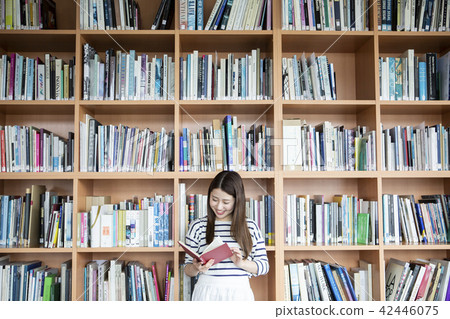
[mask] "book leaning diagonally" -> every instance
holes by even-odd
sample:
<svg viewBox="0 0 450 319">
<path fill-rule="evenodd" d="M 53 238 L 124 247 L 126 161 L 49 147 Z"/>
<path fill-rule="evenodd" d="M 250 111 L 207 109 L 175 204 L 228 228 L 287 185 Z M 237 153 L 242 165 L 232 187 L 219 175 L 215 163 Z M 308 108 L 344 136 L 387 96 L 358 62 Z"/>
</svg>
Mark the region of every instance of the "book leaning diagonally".
<svg viewBox="0 0 450 319">
<path fill-rule="evenodd" d="M 184 249 L 187 254 L 204 264 L 208 262 L 210 259 L 214 259 L 214 265 L 222 261 L 223 260 L 232 256 L 232 252 L 227 243 L 224 243 L 220 237 L 216 237 L 204 251 L 201 255 L 198 254 L 192 250 L 183 243 L 179 241 L 178 242 L 183 249 Z"/>
</svg>

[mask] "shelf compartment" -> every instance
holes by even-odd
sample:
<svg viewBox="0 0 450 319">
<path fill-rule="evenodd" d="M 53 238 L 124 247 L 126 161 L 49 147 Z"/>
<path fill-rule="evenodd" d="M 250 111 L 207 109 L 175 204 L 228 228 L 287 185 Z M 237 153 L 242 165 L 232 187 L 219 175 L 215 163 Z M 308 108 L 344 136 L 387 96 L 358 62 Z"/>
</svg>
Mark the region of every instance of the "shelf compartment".
<svg viewBox="0 0 450 319">
<path fill-rule="evenodd" d="M 380 255 L 379 251 L 373 250 L 361 250 L 353 251 L 337 250 L 329 251 L 326 250 L 322 251 L 285 251 L 284 259 L 285 261 L 296 260 L 300 261 L 303 259 L 312 259 L 331 264 L 338 264 L 345 267 L 348 271 L 354 267 L 359 267 L 359 260 L 364 260 L 372 264 L 372 298 L 375 300 L 380 300 L 380 290 L 382 286 L 380 284 L 380 274 L 382 271 L 379 267 L 379 261 Z"/>
<path fill-rule="evenodd" d="M 273 48 L 273 31 L 209 31 L 180 31 L 180 48 L 181 52 L 186 52 L 190 53 L 195 50 L 203 53 L 206 52 L 214 54 L 215 51 L 228 53 L 237 52 L 245 54 L 253 49 L 260 48 L 262 52 L 272 52 Z"/>
<path fill-rule="evenodd" d="M 99 54 L 111 48 L 124 52 L 128 52 L 131 48 L 137 52 L 146 52 L 173 53 L 175 46 L 175 35 L 174 31 L 159 31 L 145 30 L 123 31 L 116 31 L 112 30 L 107 32 L 103 31 L 81 31 L 81 37 L 82 43 L 88 43 L 94 47 Z M 164 51 L 160 50 L 164 47 Z"/>
<path fill-rule="evenodd" d="M 410 115 L 417 115 L 421 116 L 425 114 L 431 115 L 439 115 L 444 116 L 450 113 L 450 105 L 448 101 L 442 101 L 380 101 L 380 106 L 381 114 L 392 115 L 402 115 L 406 114 Z"/>
<path fill-rule="evenodd" d="M 422 195 L 450 194 L 450 178 L 439 177 L 431 178 L 427 177 L 428 173 L 427 171 L 423 178 L 415 177 L 408 178 L 398 177 L 386 178 L 382 178 L 382 194 L 414 195 L 416 201 L 420 199 Z M 443 173 L 441 172 L 433 172 L 436 173 Z"/>
<path fill-rule="evenodd" d="M 112 100 L 98 101 L 85 101 L 79 102 L 85 110 L 91 114 L 102 115 L 114 114 L 115 115 L 135 114 L 150 115 L 163 115 L 165 116 L 174 114 L 174 108 L 175 102 L 171 100 L 147 100 L 137 101 L 133 100 L 127 101 Z"/>
<path fill-rule="evenodd" d="M 2 51 L 11 52 L 34 52 L 47 50 L 52 52 L 52 55 L 59 56 L 56 52 L 75 52 L 76 41 L 76 33 L 74 29 L 73 31 L 67 30 L 9 30 L 0 32 L 0 47 Z"/>
<path fill-rule="evenodd" d="M 304 52 L 307 61 L 313 52 L 316 57 L 323 55 L 327 57 L 328 63 L 333 63 L 336 76 L 336 91 L 338 100 L 375 100 L 375 66 L 374 62 L 375 58 L 375 43 L 373 35 L 366 35 L 366 32 L 360 35 L 353 35 L 348 32 L 339 37 L 340 32 L 325 32 L 325 37 L 320 31 L 316 32 L 305 31 L 301 32 L 293 31 L 289 31 L 285 34 L 283 30 L 282 41 L 282 58 L 292 58 L 295 54 L 299 60 Z M 274 63 L 281 63 L 281 61 L 274 61 Z"/>
<path fill-rule="evenodd" d="M 449 49 L 450 44 L 450 36 L 448 32 L 378 32 L 379 52 L 382 53 L 393 53 L 400 54 L 409 49 L 414 49 L 416 53 L 425 53 L 430 52 L 445 53 L 445 51 Z"/>
<path fill-rule="evenodd" d="M 75 107 L 74 106 L 75 102 L 72 100 L 65 100 L 59 101 L 49 100 L 41 101 L 43 100 L 35 101 L 18 101 L 14 100 L 10 101 L 2 100 L 0 103 L 0 114 L 8 114 L 25 116 L 32 115 L 52 115 L 56 114 L 63 115 L 73 115 Z"/>
</svg>

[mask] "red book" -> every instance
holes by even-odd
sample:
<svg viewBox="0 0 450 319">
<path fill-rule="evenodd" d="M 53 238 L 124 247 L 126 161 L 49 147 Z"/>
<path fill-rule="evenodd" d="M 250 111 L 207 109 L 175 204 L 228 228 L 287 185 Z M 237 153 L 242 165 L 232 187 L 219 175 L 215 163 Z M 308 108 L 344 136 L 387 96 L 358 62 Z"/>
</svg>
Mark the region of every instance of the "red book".
<svg viewBox="0 0 450 319">
<path fill-rule="evenodd" d="M 233 254 L 229 246 L 220 239 L 220 237 L 216 237 L 213 241 L 205 250 L 201 255 L 198 254 L 192 250 L 183 243 L 179 241 L 178 242 L 183 249 L 184 249 L 186 253 L 197 260 L 203 264 L 207 263 L 210 259 L 214 259 L 214 265 L 222 261 L 227 258 L 231 257 Z"/>
<path fill-rule="evenodd" d="M 431 270 L 431 266 L 427 264 L 422 265 L 424 266 L 426 270 L 418 290 L 417 295 L 415 300 L 418 301 L 423 300 L 425 296 L 425 292 L 429 281 L 429 278 Z"/>
<path fill-rule="evenodd" d="M 1 170 L 2 172 L 6 172 L 6 157 L 5 140 L 5 131 L 4 129 L 0 131 L 1 147 Z"/>
<path fill-rule="evenodd" d="M 153 261 L 152 266 L 152 270 L 154 283 L 155 287 L 156 295 L 156 300 L 159 301 L 161 300 L 160 297 L 158 284 L 157 279 L 156 265 Z"/>
</svg>

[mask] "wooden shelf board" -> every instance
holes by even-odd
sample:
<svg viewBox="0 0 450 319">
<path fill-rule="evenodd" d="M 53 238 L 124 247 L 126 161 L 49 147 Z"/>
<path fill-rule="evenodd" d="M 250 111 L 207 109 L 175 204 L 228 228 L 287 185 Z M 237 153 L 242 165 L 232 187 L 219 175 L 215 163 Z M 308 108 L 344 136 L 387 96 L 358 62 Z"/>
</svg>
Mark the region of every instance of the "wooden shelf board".
<svg viewBox="0 0 450 319">
<path fill-rule="evenodd" d="M 117 180 L 138 179 L 144 180 L 149 179 L 173 179 L 177 177 L 174 172 L 81 172 L 77 174 L 77 178 L 81 180 L 89 179 L 90 180 Z"/>
<path fill-rule="evenodd" d="M 41 51 L 45 53 L 50 52 L 71 52 L 75 53 L 76 34 L 76 30 L 10 30 L 12 31 L 7 30 L 0 32 L 0 48 L 6 52 L 32 52 Z"/>
<path fill-rule="evenodd" d="M 266 113 L 273 114 L 274 110 L 274 104 L 273 100 L 240 101 L 235 100 L 233 101 L 180 101 L 180 109 L 181 115 L 190 114 L 254 114 L 261 115 Z"/>
<path fill-rule="evenodd" d="M 311 245 L 307 246 L 284 246 L 284 251 L 325 251 L 323 252 L 330 251 L 376 251 L 380 250 L 380 247 L 376 245 Z"/>
<path fill-rule="evenodd" d="M 70 254 L 73 252 L 73 248 L 1 248 L 0 246 L 0 254 L 19 253 L 27 254 L 32 253 L 53 254 L 65 253 Z"/>
<path fill-rule="evenodd" d="M 179 172 L 177 176 L 181 179 L 212 179 L 216 176 L 218 172 Z M 240 176 L 244 179 L 251 179 L 256 178 L 254 179 L 265 178 L 274 178 L 275 176 L 275 172 L 271 171 L 265 172 L 255 172 L 239 171 Z"/>
<path fill-rule="evenodd" d="M 81 101 L 80 104 L 81 105 L 91 112 L 97 114 L 156 114 L 173 115 L 174 113 L 175 102 L 173 100 L 169 101 Z"/>
<path fill-rule="evenodd" d="M 381 171 L 379 173 L 382 178 L 427 178 L 425 179 L 434 178 L 450 178 L 450 171 Z"/>
<path fill-rule="evenodd" d="M 442 250 L 446 250 L 450 249 L 450 245 L 448 244 L 414 244 L 416 245 L 410 244 L 405 244 L 403 245 L 383 245 L 383 248 L 385 251 L 390 250 Z"/>
<path fill-rule="evenodd" d="M 308 178 L 313 179 L 340 178 L 338 179 L 345 178 L 352 178 L 356 179 L 369 178 L 377 178 L 379 174 L 375 171 L 322 171 L 318 172 L 314 171 L 282 171 L 282 177 L 286 179 Z"/>
<path fill-rule="evenodd" d="M 287 100 L 283 100 L 283 113 L 286 114 L 354 114 L 371 107 L 375 107 L 376 103 L 374 100 L 360 100 L 362 101 L 354 100 L 347 100 L 325 101 L 309 101 L 303 100 L 297 101 Z"/>
<path fill-rule="evenodd" d="M 380 107 L 381 115 L 388 114 L 400 114 L 398 115 L 407 114 L 415 114 L 419 115 L 424 114 L 442 114 L 446 113 L 450 111 L 450 105 L 449 101 L 380 101 Z"/>
<path fill-rule="evenodd" d="M 63 173 L 57 172 L 47 173 L 21 172 L 16 173 L 0 173 L 0 180 L 35 180 L 33 179 L 42 180 L 70 180 L 75 178 L 78 176 L 77 173 L 71 172 L 61 172 Z"/>
<path fill-rule="evenodd" d="M 173 247 L 115 247 L 111 248 L 76 248 L 77 253 L 128 253 L 126 252 L 135 253 L 140 253 L 138 252 L 147 253 L 174 252 L 175 248 Z"/>
<path fill-rule="evenodd" d="M 71 100 L 63 101 L 55 101 L 0 101 L 0 113 L 5 114 L 17 114 L 32 115 L 41 114 L 53 115 L 57 114 L 64 115 L 73 115 L 75 107 L 75 102 Z"/>
</svg>

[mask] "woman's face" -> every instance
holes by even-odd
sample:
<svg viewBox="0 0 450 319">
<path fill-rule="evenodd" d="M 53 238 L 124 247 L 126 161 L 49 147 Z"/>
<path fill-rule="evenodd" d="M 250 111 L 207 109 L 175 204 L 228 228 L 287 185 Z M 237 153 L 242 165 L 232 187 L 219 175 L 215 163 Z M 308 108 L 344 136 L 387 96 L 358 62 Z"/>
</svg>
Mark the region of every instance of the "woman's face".
<svg viewBox="0 0 450 319">
<path fill-rule="evenodd" d="M 231 195 L 230 195 L 218 188 L 211 190 L 209 204 L 215 214 L 217 219 L 223 221 L 231 221 L 231 215 L 234 210 L 235 198 Z"/>
</svg>

